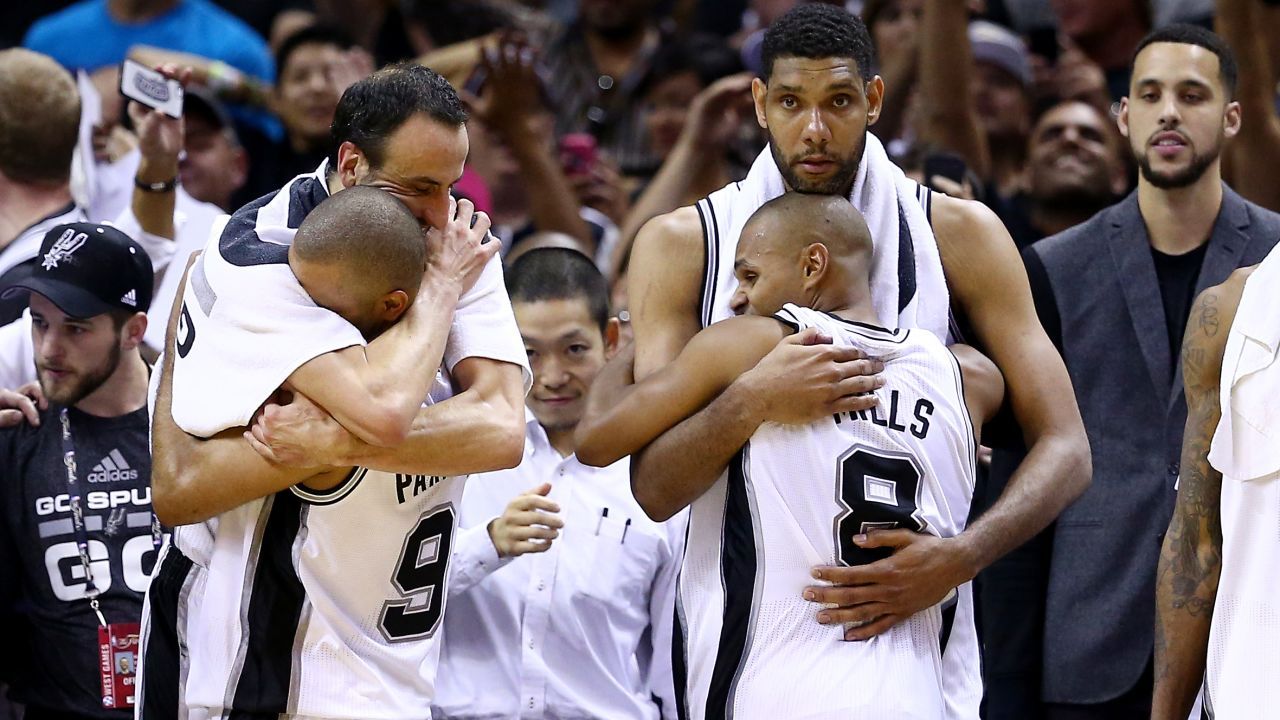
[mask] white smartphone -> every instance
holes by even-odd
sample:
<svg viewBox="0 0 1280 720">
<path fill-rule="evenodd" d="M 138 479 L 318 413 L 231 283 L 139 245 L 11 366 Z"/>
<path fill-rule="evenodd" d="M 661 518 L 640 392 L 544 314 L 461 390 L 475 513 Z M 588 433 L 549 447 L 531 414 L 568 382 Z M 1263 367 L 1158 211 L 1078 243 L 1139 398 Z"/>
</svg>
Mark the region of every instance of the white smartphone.
<svg viewBox="0 0 1280 720">
<path fill-rule="evenodd" d="M 158 72 L 130 59 L 125 59 L 122 65 L 120 79 L 120 91 L 123 96 L 159 111 L 173 118 L 181 118 L 183 105 L 183 88 L 177 80 L 170 79 Z"/>
</svg>

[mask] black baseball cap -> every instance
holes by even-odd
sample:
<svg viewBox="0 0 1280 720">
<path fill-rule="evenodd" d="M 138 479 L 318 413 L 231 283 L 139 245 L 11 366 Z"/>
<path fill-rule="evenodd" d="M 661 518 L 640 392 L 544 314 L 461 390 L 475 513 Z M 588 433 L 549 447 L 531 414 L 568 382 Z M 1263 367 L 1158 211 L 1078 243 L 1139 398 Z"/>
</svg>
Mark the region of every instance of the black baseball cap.
<svg viewBox="0 0 1280 720">
<path fill-rule="evenodd" d="M 153 297 L 154 273 L 151 261 L 141 246 L 116 227 L 91 223 L 72 223 L 55 226 L 45 236 L 38 255 L 31 264 L 31 273 L 4 290 L 0 297 L 8 298 L 23 292 L 35 292 L 47 298 L 68 315 L 78 318 L 89 318 L 115 310 L 143 312 L 148 310 Z"/>
</svg>

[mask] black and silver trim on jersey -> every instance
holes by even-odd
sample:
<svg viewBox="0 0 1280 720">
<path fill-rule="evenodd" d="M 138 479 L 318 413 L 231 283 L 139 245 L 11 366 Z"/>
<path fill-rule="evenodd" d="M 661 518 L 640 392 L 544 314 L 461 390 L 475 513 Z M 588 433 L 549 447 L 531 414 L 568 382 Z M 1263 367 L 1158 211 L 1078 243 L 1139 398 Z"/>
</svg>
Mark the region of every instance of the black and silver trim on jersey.
<svg viewBox="0 0 1280 720">
<path fill-rule="evenodd" d="M 905 328 L 889 329 L 878 325 L 845 319 L 826 311 L 815 311 L 839 323 L 852 332 L 860 336 L 873 340 L 895 344 L 903 344 L 909 336 L 911 331 Z M 791 303 L 772 315 L 775 319 L 791 327 L 797 332 L 807 326 L 790 308 Z"/>
<path fill-rule="evenodd" d="M 729 464 L 721 548 L 721 576 L 724 587 L 724 608 L 719 643 L 710 681 L 704 717 L 708 720 L 731 720 L 738 682 L 750 651 L 764 574 L 763 563 L 761 529 L 758 523 L 759 515 L 750 481 L 750 445 L 749 441 Z"/>
<path fill-rule="evenodd" d="M 167 720 L 186 717 L 184 697 L 189 665 L 187 654 L 187 610 L 196 575 L 194 564 L 170 541 L 164 545 L 149 587 L 142 624 L 140 654 L 144 672 L 137 676 L 136 701 L 136 715 L 139 720 Z"/>
<path fill-rule="evenodd" d="M 709 326 L 714 319 L 716 290 L 719 280 L 720 248 L 720 236 L 717 216 L 709 198 L 704 198 L 696 203 L 695 207 L 699 215 L 705 246 L 705 253 L 701 294 L 701 312 L 700 317 L 703 327 Z"/>
<path fill-rule="evenodd" d="M 250 720 L 267 714 L 277 715 L 289 713 L 294 686 L 292 674 L 295 663 L 295 647 L 305 601 L 305 591 L 297 571 L 297 555 L 304 533 L 309 507 L 293 493 L 279 492 L 265 501 L 256 526 L 246 574 L 246 583 L 241 604 L 241 641 L 234 668 L 223 705 L 230 709 L 226 720 Z"/>
<path fill-rule="evenodd" d="M 321 506 L 334 504 L 348 496 L 353 492 L 368 473 L 366 468 L 357 467 L 352 469 L 346 477 L 332 488 L 321 490 L 312 489 L 300 484 L 289 487 L 289 491 L 308 504 Z"/>
</svg>

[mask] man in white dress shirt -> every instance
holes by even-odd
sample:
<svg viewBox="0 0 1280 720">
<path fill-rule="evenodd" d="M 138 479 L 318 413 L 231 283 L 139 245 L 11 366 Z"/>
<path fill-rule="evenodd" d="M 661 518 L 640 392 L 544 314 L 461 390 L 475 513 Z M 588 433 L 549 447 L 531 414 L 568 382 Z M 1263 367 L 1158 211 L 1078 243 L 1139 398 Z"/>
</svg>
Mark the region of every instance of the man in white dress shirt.
<svg viewBox="0 0 1280 720">
<path fill-rule="evenodd" d="M 589 385 L 617 347 L 618 321 L 608 317 L 607 283 L 591 261 L 573 249 L 545 248 L 523 255 L 508 272 L 506 285 L 534 375 L 534 386 L 527 400 L 528 418 L 524 460 L 517 468 L 476 477 L 465 488 L 456 540 L 433 718 L 675 718 L 670 649 L 675 584 L 683 549 L 684 515 L 662 524 L 650 521 L 631 494 L 627 460 L 600 469 L 583 466 L 574 456 L 573 432 L 584 410 Z"/>
</svg>

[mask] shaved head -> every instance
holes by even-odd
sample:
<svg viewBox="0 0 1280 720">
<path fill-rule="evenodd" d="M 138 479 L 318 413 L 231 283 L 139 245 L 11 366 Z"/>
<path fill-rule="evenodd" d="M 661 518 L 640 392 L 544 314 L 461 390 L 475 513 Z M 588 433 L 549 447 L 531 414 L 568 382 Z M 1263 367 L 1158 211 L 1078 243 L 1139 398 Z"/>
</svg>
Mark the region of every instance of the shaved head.
<svg viewBox="0 0 1280 720">
<path fill-rule="evenodd" d="M 407 206 L 387 192 L 372 187 L 358 186 L 340 191 L 316 207 L 303 221 L 289 250 L 289 263 L 299 281 L 317 303 L 341 315 L 368 336 L 382 330 L 399 316 L 398 312 L 388 319 L 379 309 L 388 294 L 403 293 L 406 308 L 415 298 L 425 270 L 425 236 L 417 220 Z"/>
<path fill-rule="evenodd" d="M 872 250 L 872 241 L 869 229 L 860 212 L 845 198 L 840 196 L 787 192 L 763 204 L 749 219 L 743 231 L 742 240 L 763 243 L 774 250 L 787 253 L 798 252 L 815 243 L 825 245 L 833 258 L 850 259 L 869 256 Z"/>
</svg>

